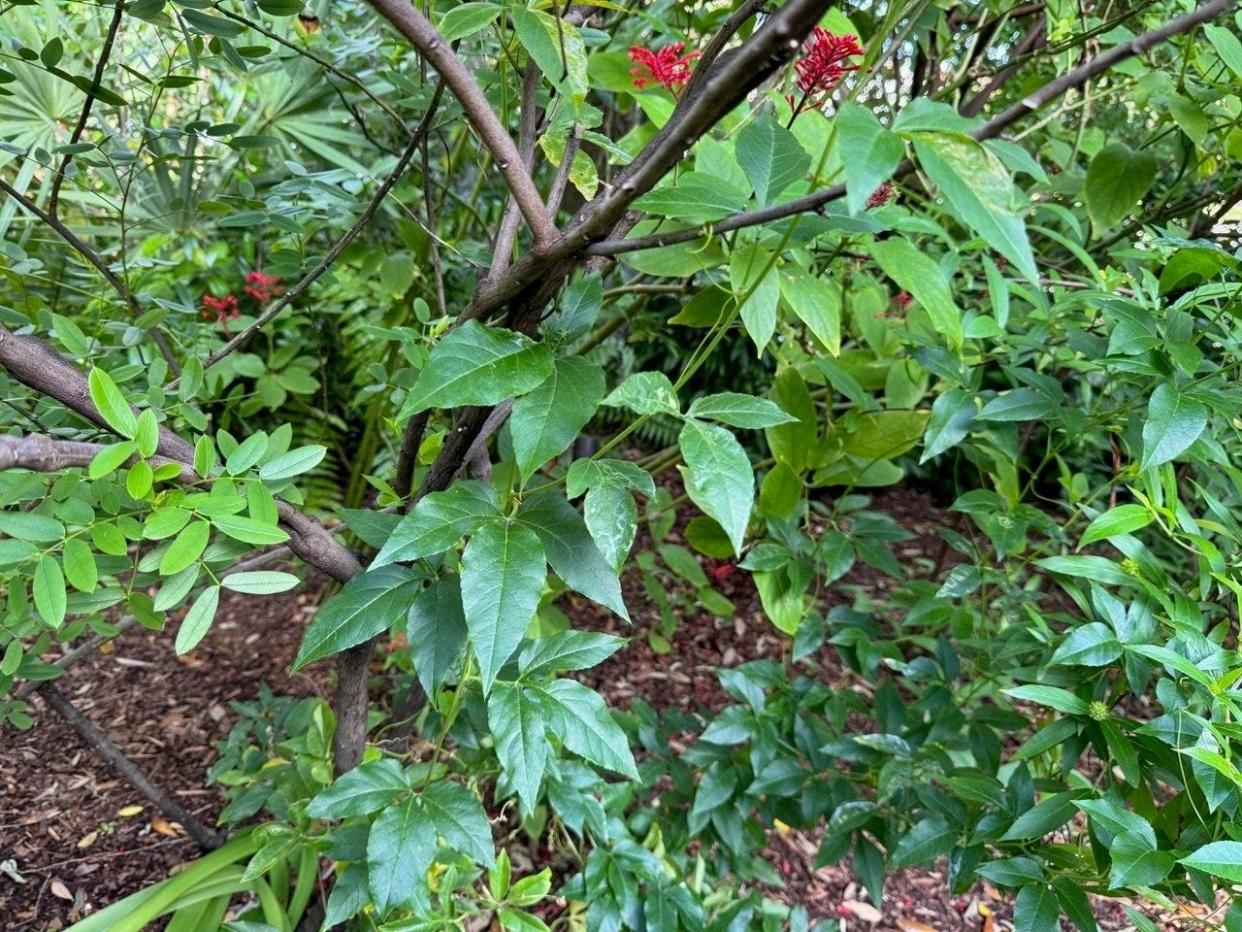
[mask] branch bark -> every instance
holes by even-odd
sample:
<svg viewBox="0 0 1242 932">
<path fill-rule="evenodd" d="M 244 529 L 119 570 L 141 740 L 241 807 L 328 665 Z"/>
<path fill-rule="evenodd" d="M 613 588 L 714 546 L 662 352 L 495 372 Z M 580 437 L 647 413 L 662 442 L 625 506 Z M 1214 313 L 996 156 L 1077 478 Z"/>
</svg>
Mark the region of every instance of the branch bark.
<svg viewBox="0 0 1242 932">
<path fill-rule="evenodd" d="M 492 155 L 538 244 L 551 242 L 558 234 L 514 143 L 492 109 L 470 72 L 427 18 L 407 0 L 369 0 L 370 5 L 396 28 L 426 59 L 441 76 L 462 106 L 468 120 Z"/>
</svg>

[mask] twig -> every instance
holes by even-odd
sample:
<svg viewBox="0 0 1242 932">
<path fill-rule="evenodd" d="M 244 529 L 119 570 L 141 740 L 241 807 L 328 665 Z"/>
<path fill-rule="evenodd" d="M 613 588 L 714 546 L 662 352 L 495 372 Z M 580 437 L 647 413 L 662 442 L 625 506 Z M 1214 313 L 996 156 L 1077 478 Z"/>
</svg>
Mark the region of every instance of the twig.
<svg viewBox="0 0 1242 932">
<path fill-rule="evenodd" d="M 1048 83 L 969 133 L 976 140 L 993 138 L 1023 117 L 1033 112 L 1067 91 L 1082 84 L 1121 61 L 1139 54 L 1154 45 L 1211 19 L 1232 8 L 1237 0 L 1213 0 L 1195 10 L 1171 21 L 1164 26 L 1122 43 Z M 607 256 L 688 242 L 709 234 L 718 234 L 787 218 L 799 214 L 814 211 L 845 195 L 845 185 L 838 184 L 787 202 L 766 208 L 738 213 L 706 227 L 687 228 L 633 239 L 611 239 L 584 247 L 587 254 Z M 913 170 L 913 164 L 906 159 L 893 173 L 899 176 Z"/>
<path fill-rule="evenodd" d="M 442 95 L 444 84 L 439 82 L 427 110 L 397 162 L 381 183 L 364 210 L 354 223 L 331 247 L 319 263 L 273 304 L 259 315 L 254 322 L 229 340 L 225 345 L 208 356 L 204 363 L 205 368 L 214 365 L 244 344 L 259 330 L 285 309 L 294 300 L 303 293 L 331 267 L 345 249 L 369 223 L 422 144 L 435 117 Z"/>
<path fill-rule="evenodd" d="M 558 211 L 564 196 L 572 170 L 572 166 L 581 142 L 581 126 L 575 122 L 566 141 L 564 152 L 549 192 L 548 201 L 549 209 L 553 215 Z"/>
<path fill-rule="evenodd" d="M 77 123 L 70 137 L 69 146 L 76 145 L 82 137 L 97 95 L 100 88 L 108 61 L 118 33 L 124 10 L 124 0 L 117 0 L 111 21 L 98 57 L 91 84 L 87 92 L 85 101 Z M 65 178 L 65 174 L 73 158 L 73 152 L 65 154 L 52 182 L 48 203 L 48 213 L 54 217 L 58 215 L 60 190 Z"/>
<path fill-rule="evenodd" d="M 22 207 L 50 227 L 103 276 L 136 316 L 142 313 L 141 306 L 127 284 L 111 270 L 98 253 L 55 216 L 44 210 L 2 178 L 0 178 L 0 190 L 12 198 Z M 180 367 L 165 336 L 156 324 L 148 331 L 174 374 L 180 374 Z"/>
<path fill-rule="evenodd" d="M 223 840 L 220 835 L 203 826 L 192 814 L 156 785 L 87 718 L 72 703 L 54 683 L 48 682 L 41 685 L 38 692 L 50 706 L 62 716 L 79 734 L 91 749 L 113 766 L 125 779 L 171 819 L 179 823 L 204 851 L 209 851 L 219 847 Z"/>
<path fill-rule="evenodd" d="M 532 58 L 525 68 L 520 99 L 518 154 L 528 174 L 533 170 L 534 152 L 539 118 L 538 93 L 542 74 Z M 489 276 L 499 274 L 510 264 L 517 236 L 521 210 L 516 195 L 510 194 L 495 239 Z M 555 209 L 549 207 L 550 216 Z"/>
<path fill-rule="evenodd" d="M 552 242 L 557 232 L 513 141 L 503 127 L 470 72 L 427 18 L 407 0 L 369 0 L 370 5 L 396 28 L 426 59 L 440 74 L 462 106 L 468 120 L 492 155 L 538 244 Z"/>
</svg>

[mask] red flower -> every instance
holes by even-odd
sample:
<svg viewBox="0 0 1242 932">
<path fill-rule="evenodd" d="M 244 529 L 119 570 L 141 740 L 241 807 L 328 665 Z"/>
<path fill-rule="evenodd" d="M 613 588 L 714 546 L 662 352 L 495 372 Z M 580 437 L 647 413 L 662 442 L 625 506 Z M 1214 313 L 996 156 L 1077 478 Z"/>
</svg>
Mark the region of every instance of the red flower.
<svg viewBox="0 0 1242 932">
<path fill-rule="evenodd" d="M 908 308 L 912 301 L 912 296 L 907 292 L 901 290 L 892 300 L 892 304 L 895 309 L 903 312 Z"/>
<path fill-rule="evenodd" d="M 691 63 L 700 53 L 695 52 L 682 56 L 684 43 L 677 42 L 654 51 L 640 46 L 632 46 L 629 51 L 629 58 L 639 66 L 630 70 L 634 85 L 640 90 L 653 81 L 670 90 L 677 91 L 689 80 Z"/>
<path fill-rule="evenodd" d="M 884 206 L 896 195 L 895 186 L 890 182 L 886 181 L 874 190 L 869 197 L 866 206 L 869 208 L 876 208 Z"/>
<path fill-rule="evenodd" d="M 836 88 L 847 73 L 858 70 L 860 66 L 847 63 L 847 59 L 864 54 L 855 34 L 838 35 L 817 26 L 805 50 L 805 56 L 795 63 L 798 87 L 803 93 L 803 102 L 818 106 L 819 102 Z"/>
<path fill-rule="evenodd" d="M 733 574 L 735 567 L 731 562 L 709 559 L 707 562 L 708 574 L 719 584 Z"/>
<path fill-rule="evenodd" d="M 236 295 L 228 295 L 221 297 L 205 294 L 202 298 L 203 307 L 202 317 L 207 320 L 212 320 L 221 325 L 224 331 L 228 333 L 228 322 L 241 316 Z"/>
<path fill-rule="evenodd" d="M 258 270 L 247 273 L 244 292 L 259 303 L 264 304 L 280 294 L 283 290 L 281 279 L 277 276 L 268 275 Z"/>
</svg>

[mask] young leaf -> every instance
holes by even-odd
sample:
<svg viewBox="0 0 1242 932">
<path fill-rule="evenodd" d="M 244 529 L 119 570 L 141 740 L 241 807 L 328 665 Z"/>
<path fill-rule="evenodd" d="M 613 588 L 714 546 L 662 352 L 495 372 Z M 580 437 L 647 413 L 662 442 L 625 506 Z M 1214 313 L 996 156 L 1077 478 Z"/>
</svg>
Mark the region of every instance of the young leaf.
<svg viewBox="0 0 1242 932">
<path fill-rule="evenodd" d="M 1146 507 L 1135 504 L 1123 504 L 1096 516 L 1088 525 L 1079 542 L 1080 549 L 1087 544 L 1117 536 L 1129 534 L 1146 526 L 1154 520 L 1154 516 Z"/>
<path fill-rule="evenodd" d="M 416 592 L 417 582 L 407 569 L 396 565 L 370 569 L 349 580 L 341 590 L 321 607 L 304 634 L 303 641 L 293 667 L 294 672 L 315 661 L 362 643 L 395 623 L 408 608 Z"/>
<path fill-rule="evenodd" d="M 490 690 L 500 669 L 516 649 L 535 614 L 546 578 L 544 549 L 539 537 L 525 524 L 507 521 L 484 524 L 471 538 L 462 556 L 461 588 L 464 614 L 469 637 L 478 661 L 484 694 Z"/>
<path fill-rule="evenodd" d="M 387 806 L 400 795 L 410 789 L 400 763 L 391 757 L 363 763 L 338 777 L 333 784 L 316 795 L 307 807 L 307 815 L 317 819 L 342 819 L 369 814 Z"/>
<path fill-rule="evenodd" d="M 161 576 L 170 576 L 180 572 L 200 558 L 210 539 L 211 525 L 204 521 L 195 520 L 184 528 L 174 539 L 161 558 L 159 569 Z"/>
<path fill-rule="evenodd" d="M 611 407 L 624 407 L 640 415 L 666 414 L 680 416 L 680 405 L 674 388 L 667 376 L 660 372 L 649 371 L 635 373 L 631 375 L 605 398 L 602 403 Z"/>
<path fill-rule="evenodd" d="M 806 326 L 820 343 L 834 356 L 839 355 L 841 339 L 841 313 L 839 292 L 824 278 L 796 268 L 784 268 L 779 271 L 780 294 L 784 303 Z"/>
</svg>

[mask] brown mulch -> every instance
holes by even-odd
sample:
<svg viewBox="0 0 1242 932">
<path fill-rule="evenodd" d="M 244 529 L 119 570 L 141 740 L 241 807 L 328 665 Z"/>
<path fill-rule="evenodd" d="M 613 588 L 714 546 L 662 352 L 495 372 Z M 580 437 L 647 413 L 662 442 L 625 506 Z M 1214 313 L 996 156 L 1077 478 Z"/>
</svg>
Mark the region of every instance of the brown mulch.
<svg viewBox="0 0 1242 932">
<path fill-rule="evenodd" d="M 11 859 L 24 884 L 0 872 L 0 929 L 8 931 L 57 929 L 166 876 L 174 867 L 198 855 L 196 844 L 87 748 L 76 732 L 36 696 L 31 699 L 36 724 L 30 731 L 0 730 L 0 863 Z M 63 691 L 121 750 L 204 824 L 212 827 L 225 799 L 217 787 L 204 788 L 204 776 L 216 757 L 213 743 L 225 737 L 235 717 L 230 701 L 253 699 L 263 681 L 285 694 L 308 695 L 320 689 L 312 677 L 286 675 L 299 647 L 309 595 L 253 597 L 226 595 L 210 634 L 192 654 L 177 659 L 169 636 L 134 627 L 58 680 Z"/>
<path fill-rule="evenodd" d="M 307 695 L 323 692 L 324 669 L 288 677 L 315 594 L 309 592 L 260 598 L 225 594 L 216 625 L 190 656 L 176 659 L 168 636 L 131 628 L 107 650 L 77 665 L 59 683 L 67 694 L 116 744 L 207 825 L 213 825 L 224 800 L 217 788 L 204 788 L 204 775 L 215 759 L 214 743 L 224 738 L 235 717 L 229 701 L 252 699 L 264 681 L 277 693 Z M 37 723 L 31 731 L 0 730 L 0 864 L 10 859 L 26 883 L 18 884 L 0 870 L 0 931 L 54 930 L 160 879 L 198 853 L 195 845 L 85 747 L 75 732 L 37 699 L 33 700 Z M 785 656 L 790 641 L 765 620 L 747 573 L 726 574 L 717 586 L 738 608 L 734 618 L 722 619 L 689 607 L 681 611 L 671 653 L 658 654 L 646 635 L 657 619 L 635 573 L 623 582 L 635 625 L 627 626 L 590 603 L 568 596 L 561 602 L 578 625 L 630 637 L 627 647 L 583 678 L 619 707 L 638 697 L 659 708 L 718 709 L 729 701 L 717 684 L 716 669 L 763 657 Z M 877 912 L 846 867 L 813 868 L 818 840 L 802 832 L 773 832 L 768 852 L 787 885 L 764 892 L 793 905 L 804 905 L 813 917 L 839 917 L 845 929 L 908 932 L 1003 932 L 1011 927 L 1004 895 L 984 884 L 961 897 L 949 896 L 942 870 L 900 871 L 886 879 L 884 908 Z M 934 526 L 950 518 L 926 496 L 906 488 L 878 494 L 874 508 L 890 513 L 915 536 L 895 549 L 899 561 L 928 575 L 949 565 Z M 855 593 L 888 587 L 888 579 L 861 564 L 828 594 L 824 608 L 852 602 Z M 838 687 L 858 684 L 825 648 L 815 658 L 826 681 Z M 1101 901 L 1098 915 L 1107 930 L 1127 927 L 1118 905 Z"/>
</svg>

